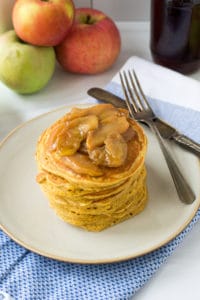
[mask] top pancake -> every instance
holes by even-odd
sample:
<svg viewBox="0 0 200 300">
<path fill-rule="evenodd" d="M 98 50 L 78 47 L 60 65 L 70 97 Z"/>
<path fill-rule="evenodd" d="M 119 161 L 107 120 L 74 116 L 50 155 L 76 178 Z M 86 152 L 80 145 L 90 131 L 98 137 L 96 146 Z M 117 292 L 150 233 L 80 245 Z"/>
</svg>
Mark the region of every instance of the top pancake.
<svg viewBox="0 0 200 300">
<path fill-rule="evenodd" d="M 141 126 L 135 121 L 129 118 L 127 110 L 116 108 L 110 104 L 99 104 L 85 109 L 75 108 L 61 118 L 44 131 L 40 137 L 37 145 L 36 158 L 40 172 L 40 177 L 44 173 L 53 174 L 67 181 L 89 189 L 108 187 L 114 186 L 131 176 L 137 177 L 142 168 L 143 168 L 147 145 L 147 139 Z"/>
</svg>

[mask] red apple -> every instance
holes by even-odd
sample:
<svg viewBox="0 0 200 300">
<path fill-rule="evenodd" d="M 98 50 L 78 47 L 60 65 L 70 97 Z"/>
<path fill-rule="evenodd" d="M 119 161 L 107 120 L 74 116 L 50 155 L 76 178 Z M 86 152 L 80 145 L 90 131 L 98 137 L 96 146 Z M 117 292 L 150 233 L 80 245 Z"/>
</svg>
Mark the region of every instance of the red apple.
<svg viewBox="0 0 200 300">
<path fill-rule="evenodd" d="M 86 8 L 80 8 L 75 10 L 75 20 L 69 32 L 64 40 L 59 45 L 55 47 L 57 59 L 60 64 L 65 70 L 76 73 L 89 74 L 94 74 L 102 72 L 111 67 L 116 60 L 119 54 L 121 45 L 121 41 L 119 32 L 114 22 L 102 12 L 94 9 Z"/>
<path fill-rule="evenodd" d="M 72 0 L 16 0 L 13 10 L 12 15 L 13 25 L 16 32 L 19 37 L 26 42 L 34 45 L 43 46 L 54 46 L 60 43 L 64 38 L 72 25 L 74 17 L 74 5 Z"/>
</svg>

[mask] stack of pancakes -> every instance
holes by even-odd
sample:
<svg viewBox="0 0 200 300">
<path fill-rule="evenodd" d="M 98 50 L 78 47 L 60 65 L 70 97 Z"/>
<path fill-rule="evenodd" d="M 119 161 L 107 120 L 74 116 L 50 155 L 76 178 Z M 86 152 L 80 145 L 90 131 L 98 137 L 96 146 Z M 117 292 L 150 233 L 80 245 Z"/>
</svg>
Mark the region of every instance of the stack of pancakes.
<svg viewBox="0 0 200 300">
<path fill-rule="evenodd" d="M 147 145 L 147 140 L 143 130 L 137 122 L 129 118 L 127 110 L 116 108 L 109 104 L 100 104 L 87 108 L 74 108 L 48 128 L 44 132 L 40 137 L 37 145 L 36 154 L 36 159 L 39 171 L 37 177 L 37 181 L 48 198 L 51 206 L 56 212 L 58 216 L 68 223 L 81 227 L 90 231 L 100 231 L 106 228 L 129 218 L 137 214 L 143 210 L 147 201 L 146 176 L 146 171 L 144 163 Z"/>
</svg>

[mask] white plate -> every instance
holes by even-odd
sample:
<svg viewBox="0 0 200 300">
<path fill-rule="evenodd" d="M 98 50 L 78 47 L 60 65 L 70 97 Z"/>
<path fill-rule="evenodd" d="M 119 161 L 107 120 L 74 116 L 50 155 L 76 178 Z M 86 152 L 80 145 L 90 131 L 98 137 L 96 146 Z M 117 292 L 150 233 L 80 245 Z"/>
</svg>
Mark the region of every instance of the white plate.
<svg viewBox="0 0 200 300">
<path fill-rule="evenodd" d="M 99 233 L 88 232 L 65 223 L 56 216 L 53 210 L 49 207 L 48 202 L 35 180 L 37 172 L 34 156 L 37 140 L 42 131 L 70 109 L 65 107 L 32 120 L 15 129 L 1 144 L 0 151 L 0 226 L 11 238 L 24 247 L 44 256 L 64 261 L 83 263 L 104 263 L 124 260 L 145 254 L 160 247 L 170 241 L 184 229 L 194 216 L 200 204 L 200 167 L 198 159 L 193 155 L 173 145 L 175 155 L 197 196 L 196 201 L 191 205 L 185 205 L 179 201 L 167 167 L 155 138 L 150 132 L 146 130 L 149 142 L 146 160 L 148 179 L 149 201 L 145 210 L 139 215 Z"/>
</svg>

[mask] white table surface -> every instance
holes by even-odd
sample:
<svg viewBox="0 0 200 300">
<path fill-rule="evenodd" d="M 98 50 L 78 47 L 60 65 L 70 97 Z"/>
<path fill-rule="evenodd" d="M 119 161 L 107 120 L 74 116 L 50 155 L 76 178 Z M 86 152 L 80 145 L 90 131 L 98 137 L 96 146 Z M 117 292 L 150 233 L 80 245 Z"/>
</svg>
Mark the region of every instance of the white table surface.
<svg viewBox="0 0 200 300">
<path fill-rule="evenodd" d="M 149 23 L 117 23 L 120 30 L 122 39 L 122 49 L 118 60 L 112 68 L 102 74 L 92 76 L 74 75 L 64 72 L 58 65 L 52 79 L 46 88 L 36 94 L 25 96 L 16 94 L 0 83 L 0 140 L 12 129 L 19 124 L 37 115 L 50 110 L 58 106 L 77 102 L 81 99 L 88 99 L 86 91 L 93 86 L 104 87 L 124 64 L 129 57 L 135 55 L 146 59 L 151 60 L 149 48 Z M 154 276 L 133 298 L 137 300 L 180 300 L 190 299 L 195 300 L 200 300 L 200 291 L 199 287 L 200 279 L 200 223 L 198 223 L 173 254 Z M 200 70 L 190 76 L 200 81 Z"/>
</svg>

